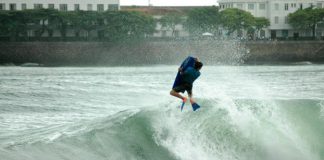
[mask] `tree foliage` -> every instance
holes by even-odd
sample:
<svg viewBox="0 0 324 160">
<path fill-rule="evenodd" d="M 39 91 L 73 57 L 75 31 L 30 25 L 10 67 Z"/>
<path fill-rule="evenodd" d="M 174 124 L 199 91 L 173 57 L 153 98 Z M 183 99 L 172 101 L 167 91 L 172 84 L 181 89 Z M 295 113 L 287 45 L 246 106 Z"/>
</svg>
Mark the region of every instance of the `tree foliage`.
<svg viewBox="0 0 324 160">
<path fill-rule="evenodd" d="M 244 29 L 247 30 L 254 26 L 255 24 L 255 19 L 253 15 L 249 12 L 244 11 L 239 9 L 233 8 L 228 8 L 230 9 L 226 9 L 220 12 L 221 18 L 221 22 L 223 27 L 228 30 L 228 34 L 230 34 L 236 31 Z"/>
<path fill-rule="evenodd" d="M 27 31 L 30 30 L 34 31 L 36 39 L 44 36 L 45 31 L 48 33 L 47 37 L 52 37 L 55 30 L 59 31 L 63 40 L 67 35 L 67 30 L 69 29 L 74 31 L 75 37 L 79 37 L 82 31 L 86 32 L 86 36 L 87 38 L 91 36 L 90 32 L 97 32 L 99 38 L 105 38 L 112 41 L 118 40 L 142 38 L 154 33 L 156 24 L 152 16 L 146 15 L 138 12 L 116 11 L 99 12 L 91 11 L 74 11 L 62 12 L 52 9 L 39 9 L 35 10 L 11 11 L 0 11 L 0 36 L 11 37 L 12 40 L 23 36 L 27 36 Z"/>
<path fill-rule="evenodd" d="M 270 26 L 270 22 L 267 18 L 263 17 L 255 17 L 255 25 L 254 25 L 257 31 L 258 30 L 259 31 L 260 30 L 269 26 Z"/>
<path fill-rule="evenodd" d="M 217 33 L 220 23 L 220 16 L 218 7 L 213 7 L 215 6 L 211 7 L 207 7 L 195 9 L 189 11 L 187 21 L 186 19 L 185 27 L 191 34 L 196 35 L 200 35 L 203 33 L 207 32 L 214 33 L 214 34 Z"/>
<path fill-rule="evenodd" d="M 3 35 L 10 37 L 11 40 L 16 40 L 19 36 L 20 35 L 26 36 L 27 34 L 27 28 L 28 24 L 32 19 L 29 14 L 24 14 L 21 12 L 16 11 L 12 11 L 8 12 L 3 11 L 1 12 L 0 13 L 0 34 Z"/>
<path fill-rule="evenodd" d="M 105 19 L 108 25 L 105 31 L 109 36 L 112 39 L 121 40 L 119 39 L 132 38 L 143 38 L 154 33 L 156 24 L 152 17 L 141 13 L 139 12 L 134 12 L 120 11 L 118 12 L 106 12 L 105 15 L 106 13 Z"/>
<path fill-rule="evenodd" d="M 324 9 L 315 8 L 317 9 L 310 8 L 307 8 L 305 9 L 300 9 L 293 13 L 290 13 L 288 16 L 288 21 L 291 26 L 296 29 L 307 30 L 312 30 L 313 36 L 314 38 L 315 36 L 316 28 L 317 24 L 324 21 Z"/>
<path fill-rule="evenodd" d="M 170 13 L 172 14 L 168 14 L 162 17 L 161 18 L 159 21 L 163 29 L 164 28 L 172 31 L 172 36 L 175 36 L 176 25 L 182 24 L 183 23 L 183 19 L 181 15 L 174 13 Z"/>
</svg>

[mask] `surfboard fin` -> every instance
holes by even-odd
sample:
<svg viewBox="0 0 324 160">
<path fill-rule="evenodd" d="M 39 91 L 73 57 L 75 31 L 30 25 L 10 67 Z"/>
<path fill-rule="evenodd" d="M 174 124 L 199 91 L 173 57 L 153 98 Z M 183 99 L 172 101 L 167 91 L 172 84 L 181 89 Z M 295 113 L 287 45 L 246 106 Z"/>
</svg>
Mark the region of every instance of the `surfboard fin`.
<svg viewBox="0 0 324 160">
<path fill-rule="evenodd" d="M 192 105 L 193 111 L 195 111 L 201 107 L 196 103 L 193 103 Z"/>
<path fill-rule="evenodd" d="M 183 101 L 181 107 L 181 111 L 182 111 L 185 104 L 185 101 Z"/>
</svg>

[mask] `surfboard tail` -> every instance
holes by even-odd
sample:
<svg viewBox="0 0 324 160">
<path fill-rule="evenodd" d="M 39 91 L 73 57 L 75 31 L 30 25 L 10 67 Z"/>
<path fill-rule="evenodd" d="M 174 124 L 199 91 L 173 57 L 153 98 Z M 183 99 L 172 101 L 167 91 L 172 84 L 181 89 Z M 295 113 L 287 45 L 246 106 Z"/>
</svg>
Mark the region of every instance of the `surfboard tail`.
<svg viewBox="0 0 324 160">
<path fill-rule="evenodd" d="M 193 103 L 192 105 L 193 111 L 195 111 L 201 107 L 196 103 Z"/>
</svg>

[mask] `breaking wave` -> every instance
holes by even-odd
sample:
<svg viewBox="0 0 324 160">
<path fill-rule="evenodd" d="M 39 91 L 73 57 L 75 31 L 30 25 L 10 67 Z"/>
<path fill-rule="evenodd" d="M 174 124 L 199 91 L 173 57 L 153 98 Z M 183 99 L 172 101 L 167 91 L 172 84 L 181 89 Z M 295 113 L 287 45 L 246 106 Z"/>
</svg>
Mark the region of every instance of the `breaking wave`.
<svg viewBox="0 0 324 160">
<path fill-rule="evenodd" d="M 175 159 L 188 160 L 207 160 L 211 159 L 228 160 L 316 160 L 323 159 L 324 145 L 318 141 L 324 134 L 323 121 L 323 102 L 316 100 L 278 100 L 274 101 L 246 99 L 199 99 L 202 109 L 196 112 L 192 112 L 189 105 L 185 105 L 185 109 L 182 113 L 174 102 L 159 104 L 159 107 L 125 110 L 103 118 L 81 122 L 68 127 L 60 126 L 45 128 L 21 136 L 15 141 L 4 143 L 0 152 L 1 159 L 8 160 L 16 160 L 20 159 L 31 160 L 45 159 L 56 160 L 87 160 L 91 159 L 102 160 L 113 159 L 130 160 L 146 159 L 165 160 Z"/>
</svg>

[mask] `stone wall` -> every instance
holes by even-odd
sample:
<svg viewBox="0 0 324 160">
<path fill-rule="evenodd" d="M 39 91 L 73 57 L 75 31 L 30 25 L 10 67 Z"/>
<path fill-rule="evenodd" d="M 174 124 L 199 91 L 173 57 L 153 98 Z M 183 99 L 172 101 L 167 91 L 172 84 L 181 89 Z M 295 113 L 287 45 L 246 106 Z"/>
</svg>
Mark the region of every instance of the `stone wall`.
<svg viewBox="0 0 324 160">
<path fill-rule="evenodd" d="M 319 62 L 324 62 L 324 41 L 271 41 L 269 42 L 247 42 L 246 45 L 249 50 L 249 58 L 246 59 L 246 63 L 265 63 L 296 62 L 307 61 L 316 62 L 321 63 Z"/>
<path fill-rule="evenodd" d="M 182 41 L 128 42 L 120 43 L 98 42 L 0 42 L 0 64 L 12 63 L 16 64 L 31 63 L 36 63 L 43 64 L 47 66 L 76 65 L 135 65 L 158 64 L 177 64 L 188 55 L 199 56 L 201 60 L 208 64 L 241 64 L 246 63 L 251 64 L 266 63 L 289 62 L 307 61 L 324 62 L 324 42 L 317 41 L 311 42 L 246 42 L 211 40 L 191 41 Z"/>
</svg>

